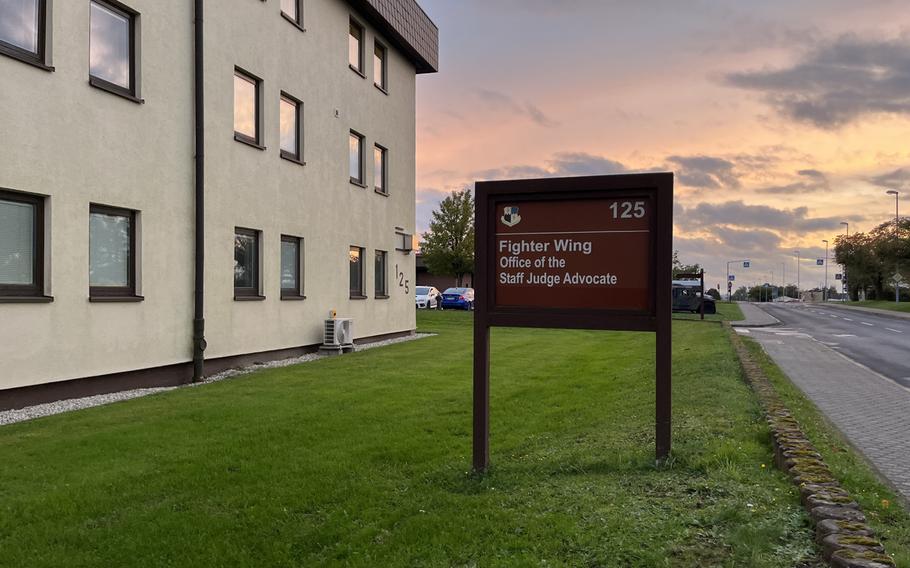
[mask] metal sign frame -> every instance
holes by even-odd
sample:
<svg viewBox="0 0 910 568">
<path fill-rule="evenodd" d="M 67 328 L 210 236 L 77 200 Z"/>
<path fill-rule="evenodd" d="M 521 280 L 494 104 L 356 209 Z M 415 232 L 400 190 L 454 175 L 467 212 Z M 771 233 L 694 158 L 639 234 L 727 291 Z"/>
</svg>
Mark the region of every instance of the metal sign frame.
<svg viewBox="0 0 910 568">
<path fill-rule="evenodd" d="M 473 386 L 473 466 L 476 471 L 485 471 L 489 466 L 489 404 L 490 328 L 495 326 L 656 332 L 656 455 L 659 460 L 668 457 L 671 445 L 671 357 L 673 186 L 673 173 L 647 173 L 599 176 L 476 182 L 475 189 L 475 290 Z M 651 238 L 649 256 L 651 271 L 648 310 L 581 308 L 504 307 L 494 305 L 496 281 L 495 254 L 497 202 L 546 200 L 559 201 L 605 198 L 612 199 L 646 195 L 652 199 L 653 209 L 650 221 Z"/>
</svg>

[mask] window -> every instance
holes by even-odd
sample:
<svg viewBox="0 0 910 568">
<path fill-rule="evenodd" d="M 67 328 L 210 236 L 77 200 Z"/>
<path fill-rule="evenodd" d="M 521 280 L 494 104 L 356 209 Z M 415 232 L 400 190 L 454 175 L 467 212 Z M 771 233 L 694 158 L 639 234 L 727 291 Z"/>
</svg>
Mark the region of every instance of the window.
<svg viewBox="0 0 910 568">
<path fill-rule="evenodd" d="M 0 52 L 25 62 L 50 70 L 45 64 L 46 6 L 46 0 L 0 0 Z"/>
<path fill-rule="evenodd" d="M 352 130 L 349 137 L 349 169 L 350 181 L 356 185 L 365 186 L 364 179 L 364 172 L 363 149 L 364 140 L 363 136 Z"/>
<path fill-rule="evenodd" d="M 301 139 L 301 113 L 302 105 L 300 101 L 283 92 L 280 101 L 280 110 L 279 114 L 280 128 L 280 143 L 281 157 L 302 164 Z"/>
<path fill-rule="evenodd" d="M 0 191 L 0 297 L 43 297 L 43 263 L 44 237 L 43 233 L 44 207 L 44 198 L 18 193 Z"/>
<path fill-rule="evenodd" d="M 374 149 L 374 183 L 376 191 L 383 194 L 388 194 L 386 181 L 387 175 L 386 160 L 387 154 L 387 150 L 381 146 L 375 144 Z"/>
<path fill-rule="evenodd" d="M 363 256 L 364 248 L 352 246 L 349 251 L 350 277 L 350 297 L 354 299 L 360 299 L 364 298 L 364 285 Z"/>
<path fill-rule="evenodd" d="M 234 82 L 234 136 L 235 140 L 249 144 L 258 148 L 264 149 L 261 144 L 260 109 L 260 102 L 261 80 L 235 67 Z"/>
<path fill-rule="evenodd" d="M 351 19 L 349 30 L 349 65 L 351 69 L 364 76 L 363 67 L 363 51 L 362 47 L 364 32 L 363 27 Z"/>
<path fill-rule="evenodd" d="M 302 30 L 302 0 L 281 0 L 281 12 L 282 16 Z"/>
<path fill-rule="evenodd" d="M 282 235 L 281 240 L 281 295 L 282 299 L 291 299 L 302 298 L 301 257 L 301 238 Z"/>
<path fill-rule="evenodd" d="M 260 235 L 259 231 L 241 228 L 235 228 L 234 245 L 234 291 L 235 299 L 263 299 L 260 295 Z"/>
<path fill-rule="evenodd" d="M 115 298 L 138 299 L 136 292 L 136 212 L 130 210 L 98 205 L 90 205 L 89 240 L 89 281 L 91 298 Z"/>
<path fill-rule="evenodd" d="M 387 266 L 387 252 L 376 250 L 375 255 L 374 282 L 375 296 L 378 298 L 388 297 Z"/>
<path fill-rule="evenodd" d="M 118 2 L 95 0 L 90 2 L 90 85 L 133 99 L 137 96 L 136 81 L 135 40 L 135 20 L 138 15 Z"/>
<path fill-rule="evenodd" d="M 373 71 L 374 79 L 374 84 L 384 92 L 387 90 L 387 80 L 386 57 L 386 48 L 377 42 L 376 42 L 374 46 Z"/>
</svg>

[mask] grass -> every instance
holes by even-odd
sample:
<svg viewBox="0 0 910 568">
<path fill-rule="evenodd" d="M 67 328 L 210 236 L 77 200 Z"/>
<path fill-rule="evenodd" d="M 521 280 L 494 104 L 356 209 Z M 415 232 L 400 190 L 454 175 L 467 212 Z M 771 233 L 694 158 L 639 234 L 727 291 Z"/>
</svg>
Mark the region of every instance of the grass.
<svg viewBox="0 0 910 568">
<path fill-rule="evenodd" d="M 864 301 L 849 302 L 844 305 L 859 307 L 864 307 L 909 313 L 910 313 L 910 302 L 904 301 L 897 303 L 892 300 L 888 301 L 884 300 L 868 300 Z"/>
<path fill-rule="evenodd" d="M 483 477 L 471 473 L 471 313 L 420 313 L 419 327 L 438 336 L 358 353 L 0 428 L 0 565 L 7 566 L 606 566 L 793 566 L 815 554 L 811 531 L 792 484 L 770 465 L 770 435 L 721 325 L 674 321 L 674 444 L 672 460 L 658 467 L 654 462 L 653 336 L 649 334 L 496 328 L 492 335 L 491 471 Z"/>
<path fill-rule="evenodd" d="M 880 537 L 888 553 L 894 556 L 896 564 L 903 568 L 910 568 L 910 516 L 895 493 L 883 484 L 863 457 L 848 444 L 839 432 L 784 374 L 765 353 L 756 341 L 744 338 L 747 346 L 760 363 L 781 397 L 810 439 L 822 455 L 836 477 L 862 507 L 871 526 Z"/>
<path fill-rule="evenodd" d="M 726 321 L 739 321 L 745 319 L 737 303 L 732 302 L 716 301 L 717 314 L 705 314 L 705 321 L 713 321 L 717 322 Z M 700 320 L 700 314 L 695 314 L 679 312 L 673 314 L 673 319 L 680 320 Z"/>
</svg>

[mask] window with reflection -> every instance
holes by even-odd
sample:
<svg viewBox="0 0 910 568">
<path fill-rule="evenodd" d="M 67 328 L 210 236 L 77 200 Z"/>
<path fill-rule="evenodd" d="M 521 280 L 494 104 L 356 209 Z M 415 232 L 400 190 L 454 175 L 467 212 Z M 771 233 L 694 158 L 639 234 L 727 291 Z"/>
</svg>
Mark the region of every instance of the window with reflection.
<svg viewBox="0 0 910 568">
<path fill-rule="evenodd" d="M 90 4 L 90 77 L 92 84 L 130 95 L 135 95 L 135 62 L 133 45 L 135 12 L 128 11 L 119 4 L 113 4 L 99 0 L 92 0 Z"/>
<path fill-rule="evenodd" d="M 43 296 L 43 233 L 42 228 L 44 198 L 18 193 L 0 191 L 0 296 Z"/>
<path fill-rule="evenodd" d="M 89 245 L 89 274 L 90 296 L 135 296 L 135 245 L 136 215 L 135 211 L 92 204 L 90 208 Z"/>
<path fill-rule="evenodd" d="M 373 70 L 374 78 L 374 82 L 376 86 L 383 90 L 387 90 L 386 50 L 382 45 L 377 42 L 374 47 Z"/>
<path fill-rule="evenodd" d="M 387 193 L 387 185 L 386 180 L 387 176 L 386 169 L 387 150 L 383 147 L 379 145 L 374 145 L 374 183 L 376 191 L 385 194 Z"/>
<path fill-rule="evenodd" d="M 301 7 L 302 0 L 281 0 L 281 13 L 287 18 L 299 26 L 301 23 L 302 5 Z"/>
<path fill-rule="evenodd" d="M 281 295 L 285 298 L 293 298 L 301 296 L 302 287 L 301 284 L 301 239 L 297 237 L 283 235 L 281 238 Z"/>
<path fill-rule="evenodd" d="M 376 250 L 375 255 L 374 281 L 375 297 L 386 297 L 388 294 L 387 269 L 387 252 Z"/>
<path fill-rule="evenodd" d="M 349 137 L 349 172 L 351 182 L 360 185 L 364 185 L 364 170 L 363 151 L 364 139 L 362 135 L 352 130 Z"/>
<path fill-rule="evenodd" d="M 351 68 L 363 74 L 363 53 L 362 44 L 364 33 L 363 27 L 351 19 L 349 29 L 349 64 Z"/>
<path fill-rule="evenodd" d="M 234 245 L 234 291 L 235 297 L 251 297 L 259 295 L 259 241 L 260 235 L 259 231 L 241 228 L 235 228 Z"/>
<path fill-rule="evenodd" d="M 235 68 L 234 79 L 234 127 L 235 139 L 258 145 L 260 144 L 260 128 L 259 111 L 260 81 L 256 78 Z"/>
<path fill-rule="evenodd" d="M 279 119 L 280 133 L 280 142 L 281 156 L 288 159 L 299 162 L 302 158 L 300 138 L 301 138 L 301 120 L 300 113 L 302 106 L 298 100 L 283 92 L 280 101 Z"/>
<path fill-rule="evenodd" d="M 45 0 L 0 0 L 0 52 L 22 59 L 38 62 L 42 59 L 45 21 L 44 15 L 45 7 Z"/>
<path fill-rule="evenodd" d="M 364 297 L 364 286 L 363 255 L 364 249 L 360 247 L 351 246 L 349 252 L 350 288 L 350 296 L 353 298 L 360 298 Z"/>
</svg>

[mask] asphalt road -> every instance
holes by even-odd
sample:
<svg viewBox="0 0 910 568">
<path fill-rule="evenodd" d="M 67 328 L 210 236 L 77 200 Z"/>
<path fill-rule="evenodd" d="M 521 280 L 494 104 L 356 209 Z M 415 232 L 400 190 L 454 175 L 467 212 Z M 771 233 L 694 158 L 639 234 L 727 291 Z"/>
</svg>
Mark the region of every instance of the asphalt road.
<svg viewBox="0 0 910 568">
<path fill-rule="evenodd" d="M 906 388 L 910 388 L 910 320 L 816 304 L 776 304 L 764 303 L 760 307 L 781 321 L 783 326 L 789 330 L 807 335 Z"/>
</svg>

